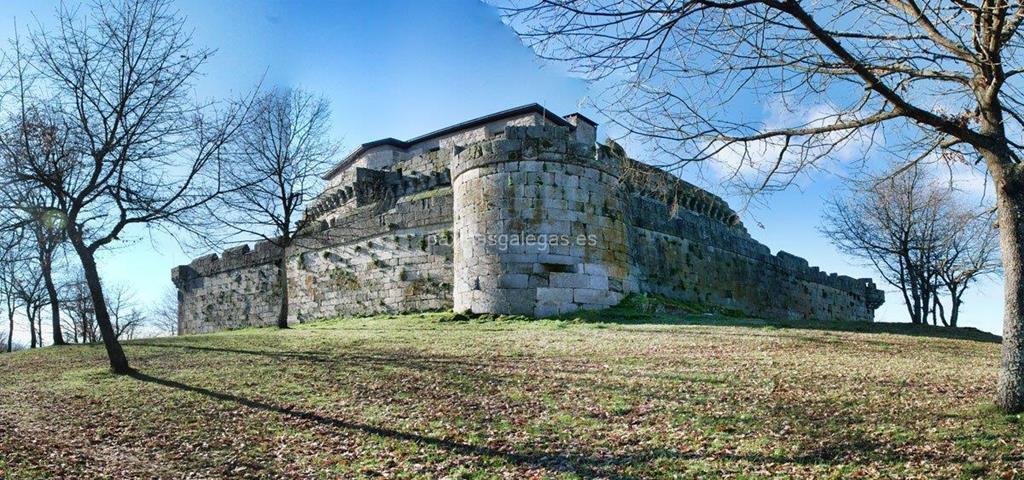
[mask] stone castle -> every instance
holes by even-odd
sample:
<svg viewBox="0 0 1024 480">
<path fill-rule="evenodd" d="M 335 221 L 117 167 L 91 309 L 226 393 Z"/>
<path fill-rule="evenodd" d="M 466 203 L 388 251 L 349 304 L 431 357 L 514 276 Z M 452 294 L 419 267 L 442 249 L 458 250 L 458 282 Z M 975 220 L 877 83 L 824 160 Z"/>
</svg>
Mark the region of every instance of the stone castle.
<svg viewBox="0 0 1024 480">
<path fill-rule="evenodd" d="M 632 160 L 616 145 L 596 145 L 596 124 L 579 113 L 559 117 L 536 103 L 470 120 L 405 141 L 388 138 L 361 145 L 325 175 L 326 190 L 306 208 L 304 238 L 285 252 L 269 243 L 234 248 L 175 268 L 171 274 L 179 293 L 179 332 L 192 333 L 275 324 L 277 308 L 278 259 L 286 258 L 291 322 L 346 315 L 452 309 L 465 312 L 545 316 L 612 306 L 631 293 L 649 293 L 727 309 L 762 318 L 869 321 L 885 298 L 870 280 L 824 273 L 801 258 L 781 251 L 776 255 L 749 235 L 737 215 L 722 199 L 663 171 Z"/>
</svg>

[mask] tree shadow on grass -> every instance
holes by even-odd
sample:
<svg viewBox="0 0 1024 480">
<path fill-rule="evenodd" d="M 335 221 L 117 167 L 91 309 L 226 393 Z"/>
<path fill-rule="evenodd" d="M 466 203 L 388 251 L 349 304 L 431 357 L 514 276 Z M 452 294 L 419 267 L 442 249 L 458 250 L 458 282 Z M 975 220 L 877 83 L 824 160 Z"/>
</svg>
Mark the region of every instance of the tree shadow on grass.
<svg viewBox="0 0 1024 480">
<path fill-rule="evenodd" d="M 233 403 L 256 410 L 260 410 L 300 420 L 314 422 L 328 427 L 359 432 L 389 439 L 412 442 L 422 445 L 435 447 L 461 454 L 502 459 L 513 464 L 535 468 L 545 468 L 556 472 L 573 473 L 589 478 L 602 478 L 631 479 L 636 477 L 618 475 L 607 470 L 608 466 L 616 464 L 614 458 L 604 460 L 581 456 L 507 452 L 499 449 L 417 434 L 341 420 L 313 413 L 238 396 L 176 381 L 152 376 L 135 370 L 130 376 L 139 381 L 202 395 L 215 400 Z"/>
<path fill-rule="evenodd" d="M 669 449 L 657 449 L 613 455 L 596 456 L 544 453 L 540 449 L 522 453 L 505 450 L 342 420 L 296 409 L 184 383 L 135 371 L 129 375 L 139 381 L 201 395 L 214 400 L 233 403 L 245 407 L 337 429 L 353 431 L 388 439 L 415 443 L 424 446 L 431 446 L 459 454 L 503 460 L 514 465 L 531 468 L 542 468 L 561 473 L 571 473 L 587 478 L 633 479 L 638 477 L 622 474 L 622 468 L 644 464 L 657 465 L 665 461 L 707 461 L 711 460 L 750 463 L 753 468 L 762 468 L 772 464 L 823 465 L 849 460 L 851 454 L 893 464 L 907 461 L 904 456 L 878 452 L 880 444 L 865 437 L 859 432 L 847 432 L 833 436 L 827 441 L 792 455 L 768 455 L 760 453 L 700 452 L 685 452 Z M 792 413 L 799 410 L 788 410 L 780 413 Z"/>
<path fill-rule="evenodd" d="M 386 353 L 360 353 L 353 351 L 329 353 L 317 351 L 284 351 L 232 348 L 208 346 L 154 343 L 142 342 L 134 342 L 129 345 L 145 347 L 179 349 L 186 351 L 258 356 L 281 361 L 295 360 L 310 363 L 330 364 L 340 366 L 381 366 L 394 367 L 398 366 L 415 370 L 430 371 L 460 369 L 476 370 L 505 366 L 511 368 L 516 365 L 510 361 L 506 366 L 500 362 L 470 361 L 464 360 L 460 357 L 454 357 L 435 355 L 424 355 L 402 351 Z M 522 357 L 515 357 L 516 361 L 521 361 Z"/>
<path fill-rule="evenodd" d="M 565 374 L 608 374 L 600 369 L 590 369 L 590 363 L 582 361 L 570 365 L 564 358 L 524 357 L 519 355 L 511 357 L 495 357 L 488 361 L 483 360 L 469 361 L 457 356 L 427 355 L 404 351 L 396 351 L 385 353 L 362 353 L 354 351 L 328 353 L 316 351 L 302 351 L 298 352 L 233 348 L 165 343 L 131 342 L 130 346 L 176 349 L 187 351 L 259 356 L 275 360 L 284 361 L 296 360 L 316 364 L 329 364 L 341 367 L 348 366 L 360 366 L 400 367 L 418 371 L 447 372 L 458 371 L 461 375 L 482 370 L 520 369 L 524 361 L 544 360 L 546 364 L 544 370 Z"/>
<path fill-rule="evenodd" d="M 275 362 L 303 364 L 338 371 L 347 370 L 356 371 L 368 368 L 375 369 L 400 369 L 414 375 L 440 376 L 446 380 L 471 379 L 489 387 L 500 389 L 507 385 L 515 385 L 523 375 L 524 358 L 520 356 L 491 358 L 487 360 L 466 360 L 461 357 L 419 354 L 405 351 L 381 352 L 377 353 L 352 351 L 331 353 L 312 351 L 294 352 L 257 349 L 227 348 L 223 347 L 133 342 L 132 346 L 152 347 L 166 349 L 177 349 L 187 352 L 214 354 L 254 356 Z M 531 375 L 542 374 L 547 378 L 562 385 L 574 385 L 593 390 L 598 390 L 614 394 L 622 393 L 623 386 L 631 385 L 639 376 L 653 381 L 676 380 L 683 378 L 692 383 L 722 384 L 728 381 L 717 377 L 704 377 L 693 372 L 671 372 L 617 373 L 609 372 L 585 361 L 570 363 L 563 358 L 553 359 L 528 359 L 539 362 L 531 365 Z M 641 388 L 657 388 L 652 385 Z"/>
</svg>

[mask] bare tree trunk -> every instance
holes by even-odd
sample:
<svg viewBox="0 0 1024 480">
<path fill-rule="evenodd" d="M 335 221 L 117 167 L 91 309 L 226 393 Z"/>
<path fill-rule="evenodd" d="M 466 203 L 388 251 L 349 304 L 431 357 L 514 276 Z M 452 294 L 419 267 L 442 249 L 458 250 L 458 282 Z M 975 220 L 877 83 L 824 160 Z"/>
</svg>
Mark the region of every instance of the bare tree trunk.
<svg viewBox="0 0 1024 480">
<path fill-rule="evenodd" d="M 962 296 L 964 290 L 959 290 L 955 285 L 951 290 L 951 309 L 949 326 L 954 327 L 958 326 L 959 311 L 962 304 Z"/>
<path fill-rule="evenodd" d="M 14 317 L 15 312 L 13 308 L 8 310 L 8 316 L 9 332 L 7 340 L 7 351 L 12 353 L 13 349 L 13 339 Z"/>
<path fill-rule="evenodd" d="M 94 253 L 78 238 L 72 238 L 72 243 L 81 261 L 85 278 L 90 291 L 96 323 L 99 327 L 103 342 L 109 358 L 111 369 L 115 374 L 126 374 L 132 372 L 124 352 L 115 335 L 102 289 L 102 285 L 95 260 Z"/>
<path fill-rule="evenodd" d="M 939 312 L 939 317 L 941 321 L 942 325 L 947 327 L 951 326 L 946 316 L 945 312 L 945 308 L 943 304 L 936 294 L 935 300 L 935 304 L 936 308 Z M 956 308 L 955 300 L 952 305 L 952 308 Z M 954 319 L 955 322 L 955 316 Z"/>
<path fill-rule="evenodd" d="M 53 345 L 57 346 L 66 344 L 62 331 L 60 319 L 60 310 L 58 293 L 53 280 L 52 264 L 52 260 L 49 260 L 41 262 L 41 268 L 46 289 L 50 300 L 51 320 L 53 332 Z"/>
<path fill-rule="evenodd" d="M 1001 252 L 1005 279 L 1004 293 L 1005 297 L 1001 368 L 998 384 L 997 402 L 1007 413 L 1015 413 L 1024 410 L 1024 317 L 1024 249 L 1024 170 L 1015 166 L 1007 168 L 1004 175 L 994 175 L 997 189 L 997 202 Z"/>
<path fill-rule="evenodd" d="M 927 319 L 930 314 L 931 317 L 931 322 L 932 326 L 937 326 L 937 319 L 935 303 L 938 297 L 929 295 L 927 299 L 925 315 L 926 315 L 925 320 L 926 320 L 925 324 L 928 324 Z"/>
<path fill-rule="evenodd" d="M 288 322 L 289 308 L 288 280 L 287 271 L 287 259 L 286 248 L 282 248 L 282 256 L 279 262 L 279 268 L 278 272 L 280 289 L 280 306 L 277 321 L 277 326 L 282 329 L 289 328 Z"/>
<path fill-rule="evenodd" d="M 907 254 L 905 261 L 908 266 L 908 275 L 910 282 L 910 293 L 912 301 L 912 306 L 910 310 L 911 314 L 911 319 L 913 324 L 923 324 L 927 325 L 927 314 L 922 312 L 922 305 L 926 300 L 922 298 L 922 287 L 920 282 L 920 278 L 915 268 L 913 259 Z"/>
<path fill-rule="evenodd" d="M 908 277 L 906 271 L 905 260 L 901 257 L 900 262 L 901 269 L 900 272 L 900 283 L 899 290 L 904 300 L 904 304 L 907 310 L 908 315 L 913 323 L 916 323 L 916 318 L 914 314 L 913 302 L 911 300 L 909 293 Z"/>
<path fill-rule="evenodd" d="M 928 315 L 930 314 L 932 318 L 932 325 L 937 327 L 938 322 L 935 304 L 939 301 L 937 292 L 934 291 L 934 289 L 929 287 L 927 295 L 929 300 L 926 304 L 926 309 L 925 314 Z"/>
<path fill-rule="evenodd" d="M 28 321 L 30 329 L 30 348 L 33 349 L 37 348 L 36 326 L 31 304 L 29 303 L 26 307 L 26 314 Z"/>
</svg>

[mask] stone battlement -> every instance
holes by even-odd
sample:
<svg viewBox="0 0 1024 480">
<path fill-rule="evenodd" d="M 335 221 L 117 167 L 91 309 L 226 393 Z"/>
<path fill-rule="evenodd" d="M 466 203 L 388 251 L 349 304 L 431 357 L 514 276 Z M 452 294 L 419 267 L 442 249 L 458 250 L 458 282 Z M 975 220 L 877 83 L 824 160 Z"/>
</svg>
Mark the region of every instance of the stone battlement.
<svg viewBox="0 0 1024 480">
<path fill-rule="evenodd" d="M 885 298 L 871 280 L 825 273 L 802 258 L 783 251 L 773 255 L 768 247 L 751 238 L 737 214 L 724 200 L 667 172 L 630 159 L 616 144 L 596 145 L 596 125 L 578 113 L 559 118 L 536 104 L 478 118 L 407 141 L 389 139 L 363 144 L 327 175 L 328 187 L 306 210 L 304 237 L 285 252 L 268 242 L 199 258 L 171 272 L 179 293 L 179 322 L 182 333 L 272 324 L 279 260 L 285 258 L 293 321 L 354 314 L 452 309 L 480 313 L 551 315 L 615 305 L 629 293 L 649 293 L 741 311 L 752 316 L 772 318 L 870 321 Z"/>
<path fill-rule="evenodd" d="M 513 162 L 544 162 L 552 164 L 563 164 L 591 168 L 617 177 L 622 167 L 621 161 L 609 156 L 595 154 L 596 150 L 593 144 L 579 143 L 566 127 L 544 125 L 523 127 L 513 126 L 506 127 L 502 136 L 475 143 L 456 149 L 456 154 L 451 167 L 453 179 L 458 178 L 463 172 L 473 169 L 495 164 Z"/>
<path fill-rule="evenodd" d="M 625 161 L 627 165 L 623 179 L 628 189 L 639 195 L 651 198 L 671 206 L 673 210 L 682 208 L 702 215 L 724 224 L 745 235 L 746 230 L 736 212 L 721 198 L 661 169 L 627 158 Z"/>
<path fill-rule="evenodd" d="M 306 221 L 319 219 L 326 214 L 337 210 L 352 201 L 356 207 L 375 203 L 382 200 L 382 195 L 396 199 L 451 185 L 451 179 L 448 170 L 430 172 L 423 174 L 404 175 L 400 172 L 392 172 L 362 168 L 357 168 L 356 176 L 350 182 L 325 193 L 312 202 L 306 212 Z"/>
<path fill-rule="evenodd" d="M 242 245 L 225 250 L 220 256 L 212 254 L 196 258 L 188 265 L 179 266 L 172 269 L 172 280 L 176 285 L 194 278 L 222 273 L 234 270 L 248 268 L 273 262 L 280 258 L 283 250 L 269 241 L 258 242 L 253 249 L 248 245 Z"/>
</svg>

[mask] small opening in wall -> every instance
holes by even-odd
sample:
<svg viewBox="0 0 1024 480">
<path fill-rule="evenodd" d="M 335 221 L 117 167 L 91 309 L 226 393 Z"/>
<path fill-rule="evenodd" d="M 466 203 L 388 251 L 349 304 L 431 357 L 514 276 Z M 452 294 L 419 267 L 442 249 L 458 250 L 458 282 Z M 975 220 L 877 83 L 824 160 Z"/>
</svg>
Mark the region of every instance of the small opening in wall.
<svg viewBox="0 0 1024 480">
<path fill-rule="evenodd" d="M 555 273 L 553 272 L 564 273 L 577 273 L 577 266 L 572 264 L 541 263 L 539 264 L 544 272 Z"/>
</svg>

